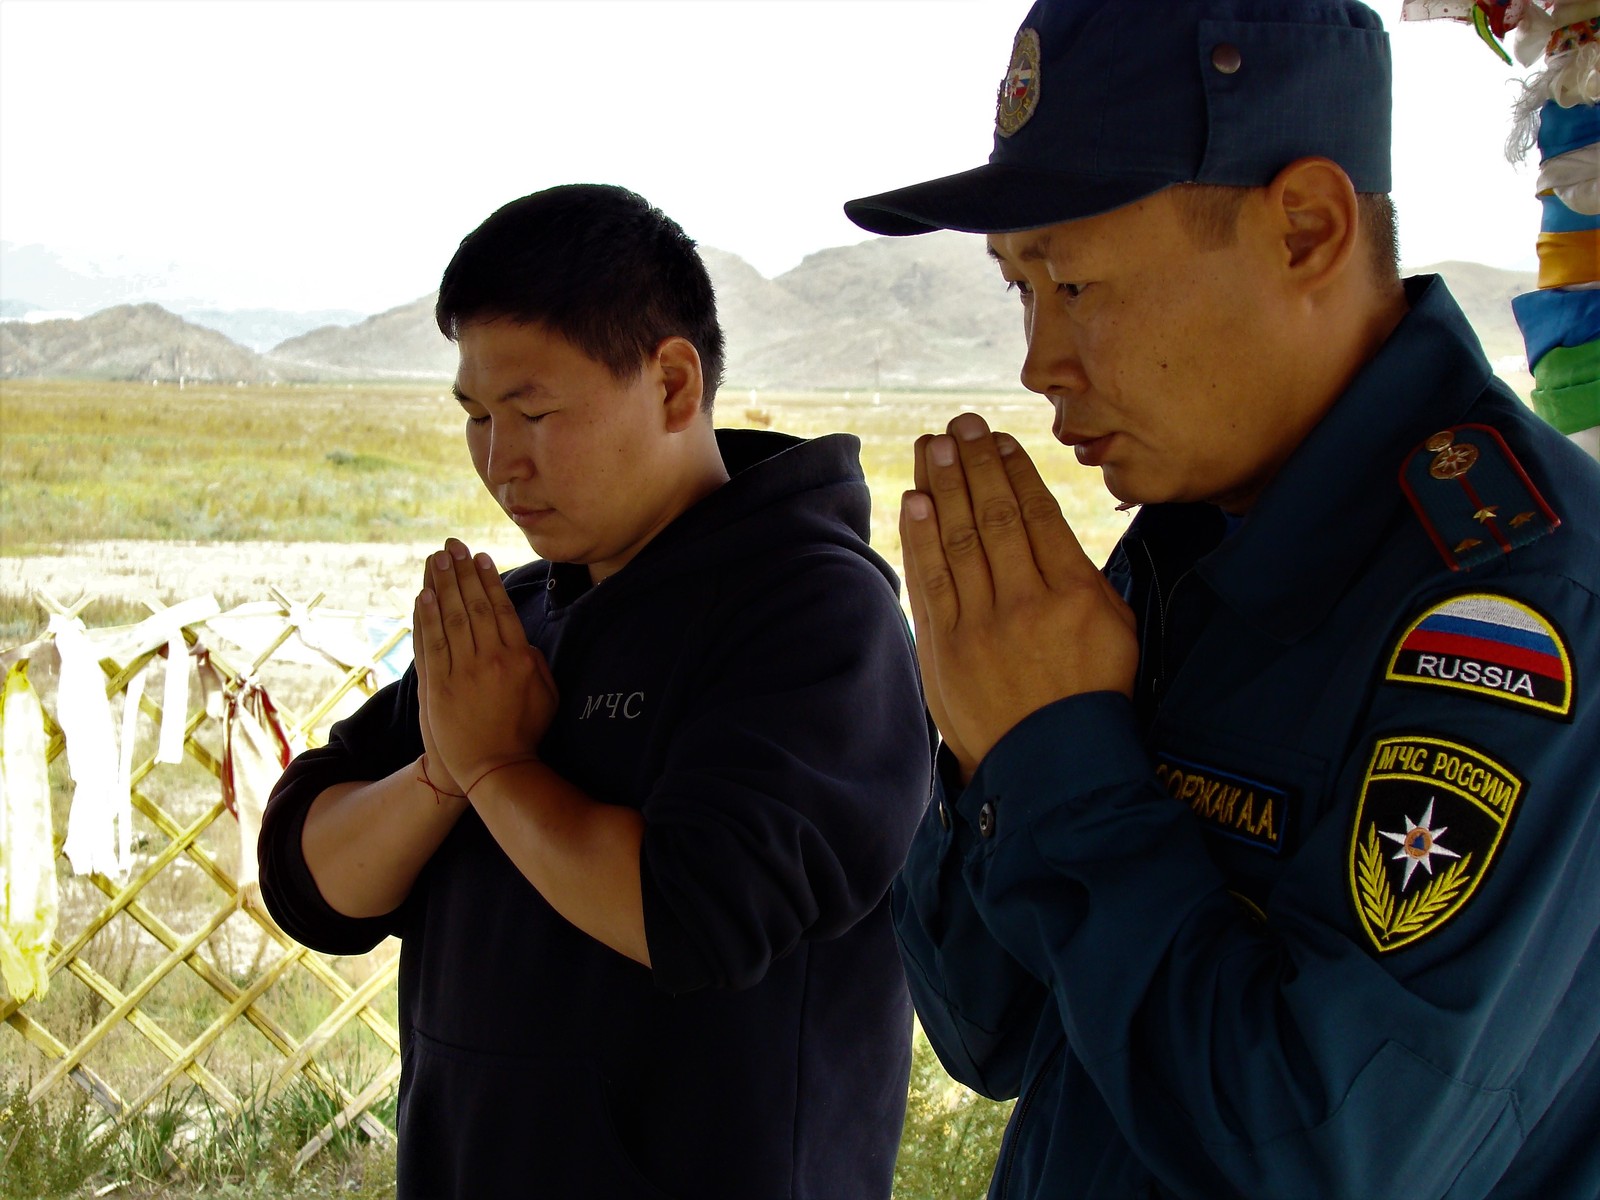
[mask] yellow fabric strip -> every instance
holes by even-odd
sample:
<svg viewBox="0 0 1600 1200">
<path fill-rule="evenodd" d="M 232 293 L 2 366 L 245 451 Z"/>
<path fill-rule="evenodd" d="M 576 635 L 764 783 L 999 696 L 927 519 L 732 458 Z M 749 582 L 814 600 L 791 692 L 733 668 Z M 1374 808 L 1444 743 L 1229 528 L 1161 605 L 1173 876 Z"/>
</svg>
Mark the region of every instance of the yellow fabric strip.
<svg viewBox="0 0 1600 1200">
<path fill-rule="evenodd" d="M 1600 229 L 1558 233 L 1540 233 L 1537 240 L 1537 250 L 1540 262 L 1538 284 L 1540 288 L 1566 287 L 1600 280 Z"/>
</svg>

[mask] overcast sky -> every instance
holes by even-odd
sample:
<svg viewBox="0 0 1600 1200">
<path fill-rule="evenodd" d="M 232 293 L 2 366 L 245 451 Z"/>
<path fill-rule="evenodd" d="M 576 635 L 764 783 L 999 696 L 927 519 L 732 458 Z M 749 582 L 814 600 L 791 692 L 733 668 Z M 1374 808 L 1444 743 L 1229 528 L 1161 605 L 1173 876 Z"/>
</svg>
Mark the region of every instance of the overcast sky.
<svg viewBox="0 0 1600 1200">
<path fill-rule="evenodd" d="M 844 199 L 978 165 L 990 151 L 995 92 L 1025 0 L 0 0 L 0 238 L 14 244 L 40 243 L 108 270 L 136 269 L 165 277 L 167 290 L 222 307 L 348 308 L 372 313 L 429 292 L 458 240 L 504 200 L 572 180 L 623 183 L 665 208 L 698 240 L 741 255 L 769 277 L 792 267 L 808 252 L 865 238 L 839 211 Z M 1396 51 L 1396 187 L 1405 262 L 1413 266 L 1452 257 L 1532 270 L 1539 217 L 1531 167 L 1511 168 L 1502 154 L 1516 78 L 1463 24 L 1398 22 L 1399 0 L 1381 0 Z"/>
</svg>

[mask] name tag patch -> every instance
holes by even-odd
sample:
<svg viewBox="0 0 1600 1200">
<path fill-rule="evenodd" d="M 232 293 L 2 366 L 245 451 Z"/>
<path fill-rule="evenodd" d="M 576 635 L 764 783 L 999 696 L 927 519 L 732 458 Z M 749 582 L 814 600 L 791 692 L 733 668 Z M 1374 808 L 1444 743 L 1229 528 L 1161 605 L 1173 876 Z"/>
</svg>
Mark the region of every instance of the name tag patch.
<svg viewBox="0 0 1600 1200">
<path fill-rule="evenodd" d="M 1349 845 L 1349 885 L 1358 920 L 1372 948 L 1382 955 L 1437 932 L 1460 912 L 1478 887 L 1501 844 L 1524 788 L 1523 779 L 1473 747 L 1419 733 L 1378 740 L 1364 778 Z"/>
<path fill-rule="evenodd" d="M 1412 622 L 1398 641 L 1385 672 L 1387 680 L 1465 691 L 1515 706 L 1565 718 L 1570 716 L 1573 696 L 1571 657 L 1564 638 L 1552 621 L 1524 603 L 1490 593 L 1466 593 L 1435 604 Z"/>
<path fill-rule="evenodd" d="M 1281 849 L 1290 793 L 1283 787 L 1184 759 L 1163 752 L 1156 755 L 1156 777 L 1173 798 L 1187 803 L 1206 828 L 1277 854 Z"/>
</svg>

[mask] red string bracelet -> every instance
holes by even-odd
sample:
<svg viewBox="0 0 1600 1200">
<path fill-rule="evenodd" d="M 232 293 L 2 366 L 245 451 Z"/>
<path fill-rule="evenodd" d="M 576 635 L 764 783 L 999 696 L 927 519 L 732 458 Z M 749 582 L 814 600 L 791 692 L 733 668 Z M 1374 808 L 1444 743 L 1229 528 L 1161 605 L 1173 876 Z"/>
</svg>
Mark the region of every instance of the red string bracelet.
<svg viewBox="0 0 1600 1200">
<path fill-rule="evenodd" d="M 533 757 L 528 757 L 504 762 L 485 771 L 471 784 L 466 789 L 468 794 L 490 775 L 508 767 L 525 763 L 539 761 Z"/>
<path fill-rule="evenodd" d="M 447 796 L 455 798 L 467 799 L 466 793 L 457 793 L 444 790 L 433 784 L 427 773 L 426 752 L 418 758 L 419 773 L 417 779 L 425 784 L 434 794 L 436 805 L 442 804 L 442 797 Z"/>
</svg>

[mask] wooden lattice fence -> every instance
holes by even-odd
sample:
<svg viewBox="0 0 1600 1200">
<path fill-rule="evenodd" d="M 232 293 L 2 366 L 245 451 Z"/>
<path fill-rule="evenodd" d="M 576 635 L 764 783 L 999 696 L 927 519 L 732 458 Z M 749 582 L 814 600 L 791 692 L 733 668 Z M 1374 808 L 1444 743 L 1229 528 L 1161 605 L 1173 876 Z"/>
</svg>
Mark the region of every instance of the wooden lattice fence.
<svg viewBox="0 0 1600 1200">
<path fill-rule="evenodd" d="M 53 936 L 41 937 L 33 967 L 41 992 L 24 985 L 0 989 L 0 1018 L 16 1037 L 0 1033 L 0 1058 L 8 1084 L 31 1081 L 25 1103 L 35 1104 L 70 1081 L 106 1113 L 98 1131 L 106 1136 L 156 1108 L 197 1126 L 241 1121 L 290 1088 L 313 1088 L 336 1115 L 300 1149 L 296 1170 L 352 1122 L 381 1142 L 394 1136 L 376 1112 L 391 1096 L 399 1074 L 394 988 L 397 960 L 393 941 L 359 959 L 331 959 L 306 950 L 278 929 L 261 905 L 252 845 L 260 806 L 284 752 L 323 739 L 330 723 L 405 666 L 410 632 L 405 619 L 319 611 L 320 596 L 303 606 L 274 591 L 272 600 L 220 612 L 208 597 L 161 609 L 141 624 L 87 631 L 73 610 L 39 595 L 51 621 L 48 634 L 0 655 L 8 674 L 2 814 L 29 776 L 50 794 L 49 866 L 58 890 Z M 122 712 L 117 774 L 104 762 L 112 747 L 87 745 L 77 698 L 67 678 L 74 655 L 81 680 L 85 646 L 102 674 L 109 710 Z M 11 883 L 26 875 L 17 835 L 0 821 L 0 861 L 11 861 Z M 42 764 L 22 761 L 30 715 Z M 144 692 L 163 660 L 169 677 L 158 696 Z M 18 920 L 26 898 L 13 892 L 10 920 Z M 72 812 L 97 801 L 105 812 Z"/>
</svg>

